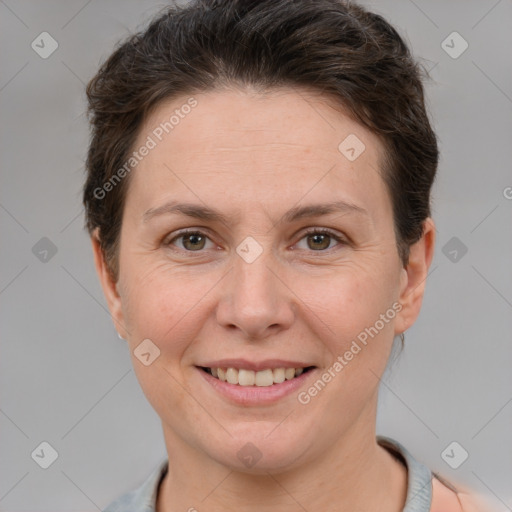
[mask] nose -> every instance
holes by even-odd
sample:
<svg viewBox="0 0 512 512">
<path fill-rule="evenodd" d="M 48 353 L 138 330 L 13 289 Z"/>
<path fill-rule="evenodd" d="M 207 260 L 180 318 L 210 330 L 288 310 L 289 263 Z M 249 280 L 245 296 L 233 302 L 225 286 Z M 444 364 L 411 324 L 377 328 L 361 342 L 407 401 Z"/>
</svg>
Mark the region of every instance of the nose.
<svg viewBox="0 0 512 512">
<path fill-rule="evenodd" d="M 264 249 L 262 254 L 254 261 L 249 263 L 237 254 L 234 255 L 233 267 L 226 277 L 224 283 L 222 296 L 217 308 L 217 322 L 223 327 L 233 331 L 238 330 L 238 336 L 253 341 L 262 340 L 290 327 L 294 320 L 296 308 L 295 303 L 296 298 L 285 279 L 283 268 L 276 262 L 271 253 L 270 249 Z"/>
</svg>

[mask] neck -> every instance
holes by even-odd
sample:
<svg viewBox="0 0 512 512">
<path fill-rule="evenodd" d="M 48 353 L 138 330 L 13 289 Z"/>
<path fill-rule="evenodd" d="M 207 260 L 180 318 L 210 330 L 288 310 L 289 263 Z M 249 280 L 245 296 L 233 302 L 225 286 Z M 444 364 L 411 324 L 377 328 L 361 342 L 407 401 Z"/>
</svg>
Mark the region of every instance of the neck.
<svg viewBox="0 0 512 512">
<path fill-rule="evenodd" d="M 164 435 L 169 456 L 169 470 L 162 483 L 158 497 L 156 512 L 173 512 L 185 510 L 218 512 L 228 510 L 294 512 L 300 509 L 330 511 L 376 510 L 395 512 L 401 511 L 405 504 L 407 488 L 407 469 L 385 449 L 377 444 L 375 432 L 375 411 L 372 423 L 366 417 L 361 419 L 366 428 L 356 425 L 325 452 L 295 469 L 283 472 L 269 472 L 257 475 L 236 471 L 219 464 L 193 448 L 164 427 Z"/>
</svg>

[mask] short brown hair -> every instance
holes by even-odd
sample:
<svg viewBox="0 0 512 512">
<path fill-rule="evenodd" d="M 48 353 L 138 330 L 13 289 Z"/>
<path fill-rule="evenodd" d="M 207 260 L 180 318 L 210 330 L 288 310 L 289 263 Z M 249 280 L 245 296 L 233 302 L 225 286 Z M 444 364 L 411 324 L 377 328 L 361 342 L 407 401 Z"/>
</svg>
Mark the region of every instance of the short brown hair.
<svg viewBox="0 0 512 512">
<path fill-rule="evenodd" d="M 99 228 L 101 246 L 113 277 L 118 278 L 117 252 L 125 198 L 129 176 L 115 184 L 107 194 L 97 192 L 110 182 L 129 156 L 142 125 L 150 112 L 161 102 L 178 96 L 233 86 L 252 86 L 260 90 L 291 86 L 304 87 L 336 99 L 354 118 L 381 138 L 386 154 L 381 171 L 392 201 L 397 249 L 403 264 L 407 264 L 410 245 L 419 240 L 423 233 L 423 222 L 430 214 L 430 193 L 438 165 L 437 141 L 426 112 L 422 79 L 428 73 L 413 58 L 407 46 L 394 28 L 379 15 L 372 13 L 352 2 L 339 0 L 193 0 L 183 7 L 168 7 L 153 20 L 145 30 L 129 37 L 110 56 L 87 86 L 88 110 L 92 131 L 86 164 L 87 174 L 83 197 L 86 214 L 86 226 L 90 233 Z"/>
</svg>

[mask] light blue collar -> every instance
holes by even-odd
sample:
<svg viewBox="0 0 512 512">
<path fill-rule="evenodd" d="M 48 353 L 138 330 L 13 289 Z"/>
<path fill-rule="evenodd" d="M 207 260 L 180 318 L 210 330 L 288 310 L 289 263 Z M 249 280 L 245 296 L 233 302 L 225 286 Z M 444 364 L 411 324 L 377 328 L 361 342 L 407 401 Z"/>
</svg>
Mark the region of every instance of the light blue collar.
<svg viewBox="0 0 512 512">
<path fill-rule="evenodd" d="M 408 471 L 408 482 L 406 502 L 403 512 L 430 512 L 432 496 L 432 473 L 427 467 L 416 460 L 403 445 L 390 438 L 382 436 L 377 436 L 377 442 L 382 446 L 397 455 L 404 461 Z M 158 492 L 160 484 L 167 472 L 168 466 L 168 459 L 161 461 L 142 485 L 135 490 L 125 494 L 106 508 L 103 512 L 155 512 Z"/>
</svg>

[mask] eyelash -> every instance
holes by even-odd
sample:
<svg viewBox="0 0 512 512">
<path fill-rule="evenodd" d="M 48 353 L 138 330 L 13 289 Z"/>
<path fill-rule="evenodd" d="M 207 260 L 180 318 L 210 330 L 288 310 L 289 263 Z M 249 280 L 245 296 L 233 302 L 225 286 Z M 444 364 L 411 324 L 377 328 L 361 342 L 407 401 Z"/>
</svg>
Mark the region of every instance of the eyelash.
<svg viewBox="0 0 512 512">
<path fill-rule="evenodd" d="M 329 229 L 325 228 L 310 228 L 306 231 L 305 231 L 299 241 L 309 235 L 316 234 L 323 235 L 327 235 L 335 240 L 340 245 L 347 245 L 348 241 L 338 235 Z M 177 240 L 187 235 L 198 235 L 210 239 L 205 232 L 200 231 L 196 229 L 186 229 L 179 232 L 170 241 L 164 241 L 165 246 L 169 247 Z M 198 253 L 200 256 L 203 250 L 195 251 L 191 251 L 184 249 L 179 249 L 175 252 L 183 252 L 191 254 Z M 311 250 L 311 252 L 318 253 L 323 253 L 330 252 L 333 248 L 320 250 L 317 251 Z"/>
</svg>

